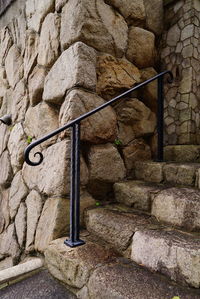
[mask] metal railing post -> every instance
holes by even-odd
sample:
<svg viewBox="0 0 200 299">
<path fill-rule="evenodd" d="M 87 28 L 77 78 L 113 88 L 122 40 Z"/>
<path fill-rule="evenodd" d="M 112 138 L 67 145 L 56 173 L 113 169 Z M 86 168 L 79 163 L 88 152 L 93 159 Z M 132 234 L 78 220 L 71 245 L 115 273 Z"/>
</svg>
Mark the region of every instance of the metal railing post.
<svg viewBox="0 0 200 299">
<path fill-rule="evenodd" d="M 162 76 L 158 78 L 157 95 L 158 95 L 157 114 L 157 133 L 158 137 L 157 150 L 157 161 L 163 162 L 163 147 L 164 141 L 163 143 L 164 134 L 163 130 L 164 124 L 164 105 L 163 86 L 163 76 Z"/>
<path fill-rule="evenodd" d="M 72 126 L 71 137 L 71 171 L 70 176 L 71 174 L 70 183 L 71 181 L 70 196 L 70 238 L 64 242 L 66 246 L 73 247 L 79 246 L 85 244 L 85 242 L 84 241 L 79 239 L 80 227 L 80 123 L 78 123 L 80 122 L 76 123 Z"/>
</svg>

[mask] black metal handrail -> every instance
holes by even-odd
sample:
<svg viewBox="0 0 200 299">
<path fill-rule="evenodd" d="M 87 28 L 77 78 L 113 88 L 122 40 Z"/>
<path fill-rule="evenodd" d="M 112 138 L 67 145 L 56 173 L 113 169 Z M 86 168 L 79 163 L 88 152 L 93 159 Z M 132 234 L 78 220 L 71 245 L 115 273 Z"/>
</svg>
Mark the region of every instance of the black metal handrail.
<svg viewBox="0 0 200 299">
<path fill-rule="evenodd" d="M 135 86 L 127 91 L 105 103 L 94 109 L 86 113 L 72 121 L 68 123 L 62 127 L 55 130 L 49 134 L 31 143 L 25 150 L 25 159 L 26 163 L 32 166 L 36 166 L 42 163 L 44 157 L 41 152 L 35 152 L 34 157 L 38 156 L 39 160 L 36 162 L 31 161 L 29 157 L 30 151 L 38 145 L 67 129 L 72 127 L 71 136 L 71 166 L 70 199 L 70 239 L 65 241 L 65 244 L 71 247 L 79 246 L 85 243 L 84 241 L 79 239 L 80 223 L 80 125 L 81 121 L 101 110 L 123 98 L 131 93 L 136 90 L 152 82 L 153 81 L 158 80 L 157 95 L 158 95 L 157 114 L 157 128 L 158 140 L 157 161 L 163 161 L 163 119 L 164 113 L 163 109 L 164 103 L 163 87 L 164 83 L 163 79 L 166 74 L 170 75 L 169 76 L 168 81 L 170 84 L 173 80 L 173 75 L 171 71 L 165 71 Z"/>
</svg>

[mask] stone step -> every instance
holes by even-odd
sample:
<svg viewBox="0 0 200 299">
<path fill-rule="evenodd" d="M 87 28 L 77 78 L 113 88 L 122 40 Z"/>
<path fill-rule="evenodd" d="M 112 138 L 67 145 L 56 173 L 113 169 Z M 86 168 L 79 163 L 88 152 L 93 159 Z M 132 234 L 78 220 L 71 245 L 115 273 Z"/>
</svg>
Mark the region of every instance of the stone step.
<svg viewBox="0 0 200 299">
<path fill-rule="evenodd" d="M 164 147 L 164 160 L 167 161 L 186 162 L 195 162 L 199 163 L 200 161 L 200 145 L 169 145 Z"/>
<path fill-rule="evenodd" d="M 149 270 L 125 258 L 118 257 L 112 250 L 102 245 L 96 243 L 91 236 L 81 236 L 87 243 L 82 246 L 74 248 L 69 248 L 63 244 L 65 238 L 55 240 L 50 244 L 45 252 L 45 258 L 46 264 L 51 274 L 59 280 L 68 285 L 74 292 L 78 298 L 85 299 L 108 299 L 156 299 L 171 299 L 175 296 L 178 296 L 182 299 L 196 299 L 200 298 L 199 291 L 186 287 L 181 287 L 159 274 L 150 272 Z"/>
<path fill-rule="evenodd" d="M 176 163 L 164 162 L 142 161 L 136 161 L 135 164 L 135 169 L 134 171 L 136 180 L 143 180 L 148 182 L 163 183 L 169 183 L 173 185 L 195 186 L 199 188 L 200 184 L 199 178 L 200 168 L 200 164 L 196 163 Z"/>
<path fill-rule="evenodd" d="M 135 232 L 133 239 L 131 251 L 131 259 L 137 263 L 142 265 L 154 271 L 164 274 L 173 280 L 183 285 L 188 285 L 196 288 L 200 288 L 200 236 L 198 235 L 186 233 L 180 231 L 176 231 L 171 229 L 172 230 L 144 230 Z"/>
</svg>

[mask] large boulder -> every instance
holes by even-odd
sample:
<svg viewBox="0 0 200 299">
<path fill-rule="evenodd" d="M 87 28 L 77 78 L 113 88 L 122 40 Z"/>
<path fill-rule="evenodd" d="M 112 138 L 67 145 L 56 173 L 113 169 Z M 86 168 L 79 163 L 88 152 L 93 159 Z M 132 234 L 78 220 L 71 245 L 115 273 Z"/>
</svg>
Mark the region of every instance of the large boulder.
<svg viewBox="0 0 200 299">
<path fill-rule="evenodd" d="M 144 4 L 146 13 L 146 25 L 147 29 L 153 32 L 158 35 L 159 35 L 162 33 L 164 21 L 163 23 L 164 16 L 163 1 L 164 0 L 154 0 L 150 1 L 148 0 L 144 0 Z"/>
<path fill-rule="evenodd" d="M 75 86 L 79 86 L 91 90 L 96 90 L 96 54 L 94 49 L 86 45 L 81 42 L 77 42 L 68 49 L 64 51 L 53 66 L 48 74 L 45 79 L 43 98 L 46 101 L 57 104 L 62 103 L 65 94 L 67 90 Z"/>
<path fill-rule="evenodd" d="M 41 100 L 42 102 L 42 96 L 44 85 L 45 78 L 48 72 L 46 68 L 37 65 L 34 69 L 29 78 L 28 82 L 29 96 L 31 105 L 34 106 L 40 102 Z"/>
<path fill-rule="evenodd" d="M 109 106 L 101 111 L 94 114 L 81 122 L 81 140 L 88 141 L 94 143 L 101 143 L 107 141 L 112 141 L 115 139 L 117 122 L 115 113 L 112 107 Z M 103 99 L 92 93 L 76 89 L 71 91 L 66 97 L 60 111 L 60 124 L 61 126 L 82 115 L 85 113 L 90 111 L 105 103 Z"/>
<path fill-rule="evenodd" d="M 114 12 L 110 6 L 105 4 L 104 1 L 98 0 L 91 1 L 89 0 L 69 0 L 64 7 L 62 11 L 61 24 L 61 47 L 65 49 L 78 40 L 82 41 L 98 50 L 99 51 L 108 53 L 120 57 L 124 54 L 127 44 L 127 38 L 128 28 L 126 23 L 122 16 L 118 12 Z"/>
</svg>

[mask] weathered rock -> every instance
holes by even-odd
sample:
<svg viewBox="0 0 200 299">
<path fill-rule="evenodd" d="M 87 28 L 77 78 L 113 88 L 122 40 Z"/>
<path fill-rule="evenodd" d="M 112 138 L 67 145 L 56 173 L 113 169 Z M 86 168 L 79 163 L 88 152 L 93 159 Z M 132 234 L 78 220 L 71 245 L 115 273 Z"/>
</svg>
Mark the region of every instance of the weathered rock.
<svg viewBox="0 0 200 299">
<path fill-rule="evenodd" d="M 80 86 L 91 90 L 95 90 L 96 86 L 96 54 L 94 50 L 81 42 L 77 42 L 68 49 L 62 53 L 48 74 L 45 80 L 43 99 L 51 103 L 61 103 L 64 96 L 67 90 L 75 86 Z"/>
<path fill-rule="evenodd" d="M 112 107 L 108 107 L 99 112 L 98 112 L 91 116 L 81 122 L 81 139 L 93 143 L 101 143 L 107 141 L 113 141 L 116 136 L 116 132 L 117 122 L 115 113 Z M 65 101 L 62 106 L 60 112 L 60 127 L 72 120 L 84 114 L 84 113 L 88 112 L 105 103 L 103 99 L 94 94 L 84 91 L 76 89 L 78 90 L 73 90 L 66 96 Z"/>
<path fill-rule="evenodd" d="M 11 47 L 13 44 L 13 42 L 10 31 L 8 28 L 9 27 L 3 27 L 0 33 L 0 59 L 1 65 L 5 66 L 5 60 Z"/>
<path fill-rule="evenodd" d="M 19 170 L 20 170 L 24 161 L 24 149 L 25 149 L 27 145 L 26 136 L 25 134 L 21 123 L 17 123 L 13 128 L 11 132 L 10 137 L 8 143 L 8 149 L 10 154 L 12 169 L 13 167 L 13 172 L 15 173 Z"/>
<path fill-rule="evenodd" d="M 120 155 L 115 147 L 111 144 L 104 144 L 106 145 L 102 145 L 92 146 L 90 149 L 88 159 L 89 159 L 90 181 L 98 181 L 112 183 L 120 180 L 124 178 L 125 176 L 125 169 L 123 161 Z"/>
<path fill-rule="evenodd" d="M 187 162 L 200 162 L 200 146 L 198 145 L 170 145 L 164 147 L 164 156 L 166 161 Z"/>
<path fill-rule="evenodd" d="M 23 59 L 20 54 L 19 50 L 16 45 L 14 45 L 10 48 L 5 60 L 5 68 L 9 85 L 13 88 L 15 87 L 18 82 L 22 79 L 24 71 L 23 66 Z"/>
<path fill-rule="evenodd" d="M 4 95 L 5 97 L 6 92 L 9 87 L 9 85 L 6 75 L 5 67 L 1 66 L 0 69 L 0 108 L 2 105 Z"/>
<path fill-rule="evenodd" d="M 38 52 L 39 36 L 35 31 L 31 30 L 27 30 L 26 33 L 25 51 L 24 58 L 24 75 L 25 79 L 27 79 L 32 71 L 35 65 L 36 65 Z"/>
<path fill-rule="evenodd" d="M 152 213 L 158 220 L 174 225 L 182 227 L 189 230 L 195 230 L 199 229 L 200 225 L 199 217 L 200 215 L 199 209 L 200 205 L 200 191 L 195 189 L 183 188 L 177 188 L 173 187 L 162 191 L 157 194 L 153 195 L 152 209 Z"/>
<path fill-rule="evenodd" d="M 67 2 L 69 0 L 55 0 L 55 8 L 57 12 L 60 12 L 64 6 Z"/>
<path fill-rule="evenodd" d="M 53 276 L 65 283 L 69 285 L 81 289 L 87 282 L 91 272 L 98 266 L 111 261 L 116 255 L 110 250 L 95 243 L 88 240 L 84 246 L 80 246 L 72 249 L 64 245 L 65 238 L 54 240 L 51 244 L 50 244 L 45 252 L 45 260 L 47 264 L 48 269 Z"/>
<path fill-rule="evenodd" d="M 0 211 L 1 209 L 0 218 L 0 234 L 7 228 L 10 222 L 9 205 L 8 206 L 9 200 L 9 193 L 10 189 L 5 189 L 7 190 L 0 191 Z"/>
<path fill-rule="evenodd" d="M 14 223 L 12 224 L 10 224 L 6 230 L 0 235 L 0 255 L 6 256 L 10 256 L 14 259 L 19 257 L 20 253 L 19 245 L 18 245 L 16 240 Z"/>
<path fill-rule="evenodd" d="M 179 87 L 178 91 L 182 94 L 186 93 L 190 93 L 192 90 L 192 78 L 193 78 L 192 74 L 193 70 L 192 67 L 188 67 L 188 68 L 183 69 L 182 74 L 182 79 L 179 85 Z"/>
<path fill-rule="evenodd" d="M 7 147 L 7 143 L 9 138 L 10 132 L 7 127 L 3 124 L 0 124 L 0 157 L 1 155 L 6 148 Z"/>
<path fill-rule="evenodd" d="M 3 97 L 1 106 L 0 113 L 1 115 L 8 114 L 9 114 L 12 109 L 12 102 L 13 90 L 14 89 L 10 88 L 6 90 L 5 93 L 4 97 Z"/>
<path fill-rule="evenodd" d="M 161 0 L 154 0 L 152 1 L 144 0 L 144 4 L 146 13 L 146 25 L 147 29 L 153 32 L 158 35 L 159 35 L 162 33 L 163 27 L 164 12 L 163 7 L 163 1 Z"/>
<path fill-rule="evenodd" d="M 22 202 L 19 207 L 18 211 L 15 218 L 15 225 L 17 238 L 19 246 L 22 247 L 23 244 L 25 240 L 26 232 L 26 207 L 24 203 Z"/>
<path fill-rule="evenodd" d="M 154 112 L 157 113 L 157 80 L 154 81 L 143 87 L 143 88 L 141 92 L 142 99 L 147 106 Z M 141 72 L 141 77 L 142 81 L 145 81 L 157 75 L 157 73 L 152 67 L 150 68 L 142 69 Z"/>
<path fill-rule="evenodd" d="M 135 231 L 142 227 L 143 228 L 148 226 L 151 222 L 149 216 L 142 216 L 131 214 L 130 211 L 128 213 L 117 210 L 113 210 L 102 208 L 97 208 L 95 209 L 91 209 L 87 211 L 86 216 L 86 226 L 88 231 L 97 236 L 108 243 L 114 248 L 121 253 L 130 245 L 131 239 Z"/>
<path fill-rule="evenodd" d="M 155 53 L 155 38 L 154 34 L 148 31 L 138 27 L 133 27 L 133 25 L 130 29 L 129 34 L 129 39 L 127 53 L 127 58 L 137 66 L 137 67 L 142 68 L 149 67 L 154 65 Z"/>
<path fill-rule="evenodd" d="M 163 167 L 165 164 L 166 163 L 162 163 L 149 161 L 141 162 L 143 161 L 137 161 L 139 162 L 135 162 L 135 175 L 136 179 L 141 179 L 148 182 L 154 182 L 159 183 L 163 181 Z"/>
<path fill-rule="evenodd" d="M 24 119 L 25 115 L 29 102 L 28 93 L 24 79 L 22 79 L 22 80 L 18 82 L 13 92 L 12 93 L 12 104 L 11 108 L 12 118 L 13 123 L 17 121 L 17 122 L 25 120 Z"/>
<path fill-rule="evenodd" d="M 113 11 L 110 6 L 106 5 L 103 1 L 97 0 L 92 2 L 88 0 L 87 1 L 79 0 L 69 0 L 64 7 L 62 11 L 61 24 L 61 45 L 63 49 L 65 49 L 78 40 L 84 42 L 89 45 L 93 47 L 99 51 L 104 52 L 121 57 L 125 51 L 127 43 L 127 35 L 128 29 L 127 25 L 122 16 L 118 13 Z"/>
<path fill-rule="evenodd" d="M 164 175 L 164 179 L 165 181 L 173 184 L 173 185 L 177 184 L 182 185 L 193 186 L 195 185 L 197 169 L 198 171 L 199 167 L 200 169 L 199 164 L 181 164 L 169 163 L 171 164 L 166 164 L 163 168 Z"/>
<path fill-rule="evenodd" d="M 146 17 L 144 2 L 143 0 L 138 0 L 134 1 L 130 0 L 123 1 L 117 0 L 106 0 L 105 2 L 110 5 L 111 5 L 117 9 L 124 17 L 128 23 L 129 24 L 139 25 L 143 25 L 145 22 L 145 15 Z"/>
<path fill-rule="evenodd" d="M 27 224 L 26 243 L 26 247 L 25 245 L 26 252 L 29 251 L 27 252 L 34 250 L 34 241 L 35 233 L 39 218 L 41 214 L 42 208 L 42 199 L 40 195 L 37 191 L 33 190 L 29 193 L 29 194 L 26 199 L 27 213 Z"/>
<path fill-rule="evenodd" d="M 131 125 L 124 124 L 123 122 L 119 121 L 118 122 L 118 131 L 117 135 L 119 140 L 120 140 L 122 145 L 124 146 L 128 144 L 135 139 L 135 134 Z"/>
<path fill-rule="evenodd" d="M 124 89 L 128 89 L 134 86 L 135 84 L 140 82 L 140 72 L 137 67 L 136 67 L 128 61 L 124 59 L 118 59 L 110 55 L 106 54 L 106 55 L 99 56 L 98 60 L 97 69 L 97 93 L 101 95 L 105 98 L 108 99 L 112 97 L 117 94 L 121 93 Z"/>
<path fill-rule="evenodd" d="M 6 149 L 2 154 L 0 158 L 1 171 L 0 174 L 0 185 L 4 187 L 8 187 L 10 184 L 12 179 L 12 175 L 13 175 L 12 169 L 10 161 L 10 157 L 8 152 Z"/>
<path fill-rule="evenodd" d="M 137 231 L 133 237 L 132 250 L 132 254 L 131 256 L 134 261 L 147 267 L 151 270 L 160 272 L 168 276 L 173 280 L 177 281 L 183 285 L 187 284 L 193 287 L 199 288 L 200 284 L 200 249 L 199 251 L 200 240 L 195 236 L 188 234 L 175 231 L 165 231 L 151 230 L 149 231 Z"/>
<path fill-rule="evenodd" d="M 44 68 L 39 66 L 36 66 L 30 76 L 28 81 L 29 95 L 31 105 L 33 106 L 37 105 L 41 100 L 42 102 L 42 95 L 44 87 L 44 84 L 45 78 L 48 72 L 47 69 Z"/>
<path fill-rule="evenodd" d="M 1 271 L 3 270 L 14 266 L 14 262 L 12 257 L 8 257 L 0 261 L 0 271 Z"/>
<path fill-rule="evenodd" d="M 26 14 L 28 26 L 28 28 L 33 29 L 38 32 L 40 30 L 42 22 L 47 14 L 52 11 L 53 11 L 54 7 L 54 0 L 46 0 L 45 3 L 40 1 L 41 0 L 37 0 L 31 1 L 33 0 L 28 0 L 26 3 Z"/>
<path fill-rule="evenodd" d="M 172 26 L 169 30 L 167 34 L 167 45 L 172 47 L 177 45 L 178 41 L 180 40 L 180 36 L 181 32 L 180 29 L 177 24 L 176 24 Z"/>
<path fill-rule="evenodd" d="M 96 202 L 95 200 L 88 192 L 84 191 L 82 193 L 81 191 L 80 198 L 80 223 L 81 227 L 85 227 L 85 221 L 84 217 L 85 213 L 85 210 L 92 207 L 95 207 Z M 69 207 L 68 212 L 70 209 Z"/>
<path fill-rule="evenodd" d="M 57 111 L 46 103 L 42 102 L 40 103 L 34 107 L 29 107 L 25 117 L 25 121 L 24 125 L 26 134 L 32 138 L 36 138 L 37 139 L 45 135 L 58 128 L 58 115 Z M 46 146 L 56 142 L 57 136 L 55 136 L 42 145 L 42 146 Z M 37 125 L 40 124 L 39 126 Z"/>
<path fill-rule="evenodd" d="M 134 163 L 137 161 L 151 160 L 151 151 L 149 145 L 142 139 L 136 139 L 123 149 L 123 155 L 126 168 L 129 172 L 132 170 L 134 170 Z"/>
<path fill-rule="evenodd" d="M 22 178 L 22 174 L 20 170 L 15 176 L 12 182 L 12 184 L 10 190 L 9 203 L 10 213 L 10 217 L 13 218 L 14 218 L 16 214 L 22 200 L 27 196 L 28 192 L 28 190 Z"/>
<path fill-rule="evenodd" d="M 68 201 L 67 199 L 57 198 L 50 198 L 46 200 L 46 201 L 43 208 L 42 213 L 37 226 L 35 238 L 35 249 L 44 252 L 44 251 L 47 247 L 51 241 L 63 236 L 68 232 L 69 228 L 69 213 L 67 207 L 68 209 Z"/>
<path fill-rule="evenodd" d="M 46 67 L 50 67 L 54 62 L 58 56 L 59 54 L 59 35 L 60 21 L 60 17 L 56 14 L 51 13 L 46 16 L 46 17 L 42 25 L 39 43 L 38 54 L 38 58 L 37 60 L 39 65 L 42 65 Z"/>
</svg>

